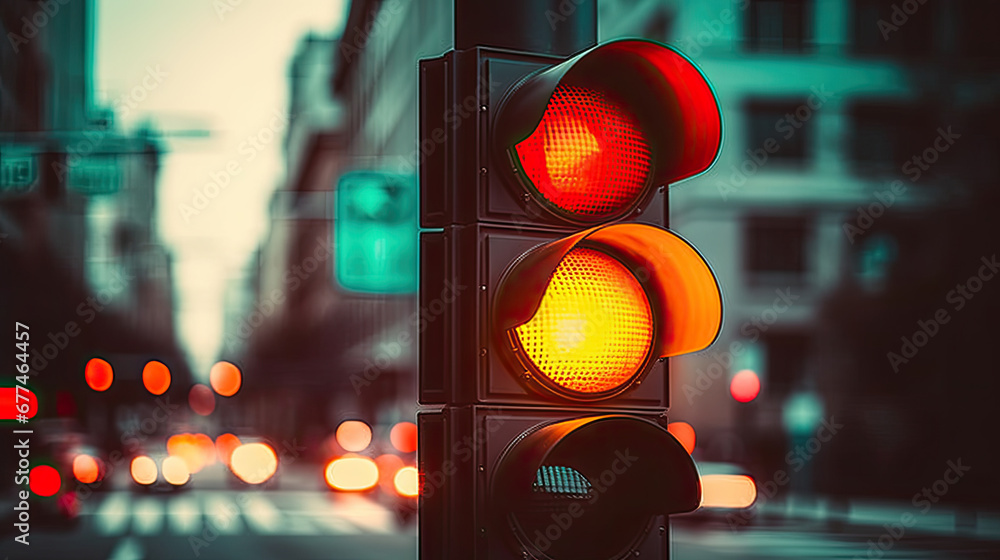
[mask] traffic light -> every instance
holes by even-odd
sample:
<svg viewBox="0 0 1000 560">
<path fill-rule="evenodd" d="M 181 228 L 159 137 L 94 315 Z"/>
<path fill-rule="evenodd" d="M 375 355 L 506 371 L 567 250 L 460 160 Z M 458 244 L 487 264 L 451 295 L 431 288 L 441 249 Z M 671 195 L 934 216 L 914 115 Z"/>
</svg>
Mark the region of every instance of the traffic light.
<svg viewBox="0 0 1000 560">
<path fill-rule="evenodd" d="M 693 63 L 673 48 L 637 39 L 599 45 L 568 59 L 481 47 L 451 51 L 439 58 L 421 61 L 421 185 L 420 346 L 420 396 L 418 464 L 420 476 L 420 549 L 422 558 L 559 559 L 646 557 L 667 558 L 669 548 L 668 515 L 697 509 L 702 495 L 698 475 L 689 453 L 666 429 L 668 401 L 667 358 L 706 349 L 721 330 L 722 298 L 715 274 L 695 248 L 667 228 L 667 185 L 706 171 L 718 156 L 722 134 L 720 107 L 708 81 Z"/>
</svg>

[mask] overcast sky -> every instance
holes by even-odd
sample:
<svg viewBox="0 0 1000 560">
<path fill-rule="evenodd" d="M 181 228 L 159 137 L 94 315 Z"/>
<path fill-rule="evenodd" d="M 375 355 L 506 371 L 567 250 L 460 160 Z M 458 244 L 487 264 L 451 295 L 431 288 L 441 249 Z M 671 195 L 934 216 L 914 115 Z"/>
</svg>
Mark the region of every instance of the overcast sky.
<svg viewBox="0 0 1000 560">
<path fill-rule="evenodd" d="M 158 231 L 174 254 L 174 277 L 177 284 L 177 324 L 181 340 L 190 355 L 196 378 L 206 379 L 222 339 L 223 292 L 226 280 L 239 274 L 266 231 L 268 197 L 284 178 L 281 149 L 287 106 L 289 65 L 299 39 L 311 30 L 324 37 L 339 33 L 347 13 L 344 0 L 172 0 L 165 2 L 126 0 L 99 0 L 97 5 L 94 86 L 97 103 L 115 107 L 119 126 L 129 131 L 148 120 L 168 136 L 168 152 L 162 160 L 158 197 Z M 207 138 L 186 138 L 177 134 L 202 128 L 210 133 Z M 212 180 L 229 183 L 213 197 L 214 188 L 204 189 Z"/>
</svg>

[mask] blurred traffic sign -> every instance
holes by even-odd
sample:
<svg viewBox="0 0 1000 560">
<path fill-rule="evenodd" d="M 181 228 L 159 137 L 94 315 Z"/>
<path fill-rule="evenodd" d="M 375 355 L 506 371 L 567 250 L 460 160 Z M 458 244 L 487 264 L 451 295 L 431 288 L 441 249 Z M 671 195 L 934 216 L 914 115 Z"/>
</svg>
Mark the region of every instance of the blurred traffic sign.
<svg viewBox="0 0 1000 560">
<path fill-rule="evenodd" d="M 0 195 L 19 195 L 27 193 L 33 190 L 38 181 L 38 156 L 31 151 L 16 147 L 5 146 L 0 148 Z"/>
<path fill-rule="evenodd" d="M 68 171 L 67 188 L 88 195 L 113 194 L 120 190 L 122 183 L 122 169 L 117 157 L 110 155 L 81 157 L 68 165 Z"/>
<path fill-rule="evenodd" d="M 355 292 L 385 294 L 414 293 L 417 288 L 418 258 L 418 223 L 417 190 L 415 178 L 411 176 L 370 171 L 357 171 L 344 174 L 338 183 L 335 194 L 334 245 L 335 249 L 334 270 L 337 281 L 343 289 Z"/>
<path fill-rule="evenodd" d="M 818 394 L 813 390 L 803 390 L 792 394 L 784 401 L 782 412 L 783 425 L 788 434 L 795 436 L 812 434 L 819 425 L 822 420 L 824 413 L 823 403 Z"/>
</svg>

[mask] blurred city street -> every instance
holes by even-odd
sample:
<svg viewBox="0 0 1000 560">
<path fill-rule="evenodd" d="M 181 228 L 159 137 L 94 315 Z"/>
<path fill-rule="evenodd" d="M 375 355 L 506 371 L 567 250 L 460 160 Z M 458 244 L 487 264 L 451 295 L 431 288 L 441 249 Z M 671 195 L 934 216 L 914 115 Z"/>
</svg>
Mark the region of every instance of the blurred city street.
<svg viewBox="0 0 1000 560">
<path fill-rule="evenodd" d="M 914 0 L 206 0 L 0 0 L 0 559 L 324 560 L 1000 559 L 1000 451 L 996 447 L 1000 278 L 1000 2 Z"/>
<path fill-rule="evenodd" d="M 198 487 L 175 492 L 136 492 L 128 483 L 127 476 L 113 481 L 109 491 L 95 493 L 82 502 L 79 518 L 72 524 L 44 528 L 31 535 L 31 558 L 157 559 L 206 558 L 302 558 L 369 559 L 413 557 L 416 536 L 412 505 L 407 507 L 379 504 L 374 498 L 358 495 L 337 495 L 319 487 L 315 476 L 306 469 L 292 467 L 282 477 L 282 488 L 264 489 L 249 487 L 238 489 L 227 483 L 220 467 L 203 470 Z M 12 554 L 20 552 L 5 539 L 0 550 Z"/>
<path fill-rule="evenodd" d="M 173 492 L 137 491 L 124 474 L 109 481 L 108 491 L 96 492 L 83 501 L 79 518 L 72 525 L 46 526 L 32 535 L 32 558 L 70 558 L 110 560 L 249 559 L 292 558 L 310 560 L 416 559 L 417 530 L 413 502 L 386 502 L 377 492 L 361 495 L 331 493 L 318 484 L 314 466 L 292 464 L 283 471 L 279 486 L 234 488 L 219 466 L 203 469 L 197 487 Z M 900 504 L 858 501 L 846 505 L 821 502 L 767 504 L 746 518 L 735 514 L 700 514 L 676 517 L 671 528 L 672 556 L 676 560 L 805 558 L 896 559 L 993 559 L 1000 550 L 1000 514 L 964 517 L 957 511 L 939 511 L 900 531 L 899 518 L 909 509 Z M 0 553 L 18 553 L 6 538 Z"/>
<path fill-rule="evenodd" d="M 417 543 L 413 525 L 405 529 L 395 528 L 391 512 L 370 503 L 344 505 L 331 503 L 315 493 L 280 491 L 256 497 L 236 515 L 228 512 L 237 505 L 238 495 L 224 491 L 193 491 L 186 497 L 138 496 L 125 492 L 115 492 L 94 500 L 95 511 L 85 511 L 77 528 L 64 532 L 34 534 L 30 558 L 157 559 L 205 558 L 233 559 L 304 558 L 357 559 L 412 558 Z M 7 553 L 20 552 L 6 541 L 3 547 Z M 206 527 L 217 527 L 218 535 L 210 531 Z"/>
<path fill-rule="evenodd" d="M 177 560 L 187 558 L 219 560 L 287 558 L 324 560 L 415 559 L 416 535 L 415 519 L 403 520 L 399 510 L 360 496 L 338 497 L 316 490 L 234 490 L 221 488 L 192 490 L 178 495 L 146 495 L 120 490 L 96 495 L 86 503 L 77 527 L 33 535 L 32 558 L 48 558 Z M 809 519 L 787 516 L 782 512 L 764 515 L 753 523 L 733 531 L 724 519 L 694 521 L 679 517 L 672 527 L 672 558 L 677 560 L 806 558 L 895 559 L 994 559 L 1000 547 L 1000 518 L 994 518 L 991 526 L 978 531 L 953 532 L 954 525 L 903 534 L 902 538 L 889 540 L 885 550 L 872 545 L 887 533 L 870 515 L 840 523 L 808 510 Z M 892 515 L 887 512 L 880 518 L 891 525 Z M 16 552 L 7 542 L 0 550 Z"/>
</svg>

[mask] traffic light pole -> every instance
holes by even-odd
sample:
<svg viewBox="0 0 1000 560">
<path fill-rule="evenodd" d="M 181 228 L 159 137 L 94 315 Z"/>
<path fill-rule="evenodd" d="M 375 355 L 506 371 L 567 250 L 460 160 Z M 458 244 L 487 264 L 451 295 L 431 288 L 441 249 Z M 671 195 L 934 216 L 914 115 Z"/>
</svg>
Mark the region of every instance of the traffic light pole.
<svg viewBox="0 0 1000 560">
<path fill-rule="evenodd" d="M 561 56 L 568 56 L 586 49 L 597 43 L 597 0 L 510 0 L 502 2 L 485 2 L 481 0 L 455 0 L 454 25 L 455 50 L 463 50 L 479 47 L 491 47 L 518 51 Z"/>
</svg>

